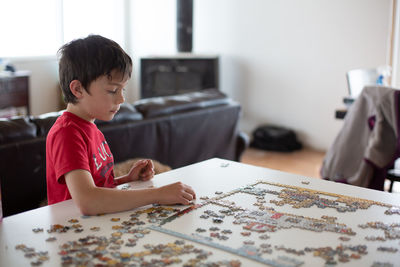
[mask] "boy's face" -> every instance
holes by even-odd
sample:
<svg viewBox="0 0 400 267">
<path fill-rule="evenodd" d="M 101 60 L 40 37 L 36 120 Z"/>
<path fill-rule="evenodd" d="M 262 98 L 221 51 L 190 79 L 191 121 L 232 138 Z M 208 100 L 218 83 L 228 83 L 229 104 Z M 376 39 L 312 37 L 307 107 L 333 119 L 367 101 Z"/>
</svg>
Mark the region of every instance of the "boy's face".
<svg viewBox="0 0 400 267">
<path fill-rule="evenodd" d="M 83 97 L 79 101 L 78 106 L 79 104 L 82 117 L 87 120 L 92 122 L 96 119 L 107 121 L 112 119 L 119 109 L 121 104 L 125 101 L 124 94 L 125 87 L 128 81 L 128 77 L 123 78 L 121 74 L 113 71 L 110 77 L 105 75 L 101 76 L 89 84 L 88 93 L 83 89 Z"/>
</svg>

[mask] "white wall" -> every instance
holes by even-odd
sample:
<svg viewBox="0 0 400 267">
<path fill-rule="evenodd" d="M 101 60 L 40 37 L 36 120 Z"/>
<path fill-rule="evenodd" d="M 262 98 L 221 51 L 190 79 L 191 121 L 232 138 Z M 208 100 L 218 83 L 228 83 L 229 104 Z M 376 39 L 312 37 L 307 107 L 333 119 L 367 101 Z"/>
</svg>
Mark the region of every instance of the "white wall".
<svg viewBox="0 0 400 267">
<path fill-rule="evenodd" d="M 390 0 L 283 0 L 279 1 L 269 0 L 203 0 L 195 2 L 194 52 L 206 52 L 219 53 L 221 57 L 221 81 L 222 89 L 242 104 L 244 113 L 241 127 L 249 133 L 258 125 L 267 123 L 290 127 L 296 131 L 305 145 L 325 150 L 329 147 L 342 125 L 342 121 L 334 119 L 334 110 L 343 106 L 342 99 L 347 93 L 345 74 L 347 70 L 363 67 L 375 67 L 385 64 L 388 46 L 390 5 Z"/>
<path fill-rule="evenodd" d="M 334 119 L 334 110 L 343 106 L 342 99 L 347 93 L 345 74 L 349 69 L 384 65 L 387 61 L 388 41 L 390 25 L 390 0 L 194 0 L 194 53 L 220 54 L 220 84 L 222 90 L 242 104 L 243 112 L 241 128 L 249 133 L 258 125 L 266 123 L 281 125 L 294 129 L 305 145 L 324 150 L 328 148 L 344 122 Z M 138 58 L 152 54 L 174 54 L 176 50 L 176 0 L 130 0 L 130 29 L 131 35 L 128 42 L 131 48 L 127 51 L 134 58 L 135 72 L 129 87 L 128 102 L 138 98 L 139 64 Z M 21 62 L 16 64 L 19 69 L 29 69 L 33 72 L 31 101 L 32 113 L 38 114 L 54 110 L 57 96 L 54 90 L 57 86 L 57 63 L 52 59 L 47 61 Z"/>
<path fill-rule="evenodd" d="M 140 58 L 153 55 L 173 55 L 176 51 L 176 0 L 131 0 L 131 18 L 131 30 L 132 34 L 130 38 L 131 49 L 130 54 L 133 58 L 134 64 L 135 74 L 132 81 L 135 94 L 134 95 L 134 99 L 138 99 L 140 95 L 139 88 L 140 76 Z"/>
<path fill-rule="evenodd" d="M 59 110 L 61 102 L 61 93 L 58 82 L 58 63 L 56 57 L 46 57 L 44 58 L 31 58 L 14 60 L 13 63 L 18 70 L 29 70 L 31 74 L 29 82 L 30 86 L 29 98 L 30 108 L 31 115 L 37 115 L 48 112 Z"/>
<path fill-rule="evenodd" d="M 394 0 L 396 4 L 395 6 L 396 10 L 396 13 L 394 23 L 394 32 L 396 33 L 394 37 L 394 41 L 393 48 L 394 46 L 393 53 L 393 59 L 392 80 L 392 85 L 395 87 L 400 88 L 400 65 L 399 67 L 400 59 L 400 1 L 396 0 Z"/>
</svg>

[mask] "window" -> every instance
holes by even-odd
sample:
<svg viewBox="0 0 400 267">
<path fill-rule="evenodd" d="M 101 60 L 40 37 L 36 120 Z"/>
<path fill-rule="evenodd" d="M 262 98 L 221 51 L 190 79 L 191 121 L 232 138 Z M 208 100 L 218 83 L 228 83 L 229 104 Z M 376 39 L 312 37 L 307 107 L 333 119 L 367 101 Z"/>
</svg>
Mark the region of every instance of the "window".
<svg viewBox="0 0 400 267">
<path fill-rule="evenodd" d="M 1 38 L 0 45 L 0 57 L 15 57 L 38 56 L 54 55 L 60 43 L 59 32 L 57 25 L 59 25 L 58 18 L 58 11 L 57 1 L 51 0 L 39 0 L 35 1 L 23 0 L 13 0 L 11 1 L 0 1 L 0 8 L 1 12 L 0 19 L 0 34 Z"/>
<path fill-rule="evenodd" d="M 124 22 L 123 13 L 124 4 L 122 0 L 114 1 L 116 0 L 65 0 L 63 3 L 64 29 L 64 43 L 80 37 L 84 37 L 90 34 L 99 34 L 105 37 L 112 39 L 121 45 L 124 43 Z"/>
<path fill-rule="evenodd" d="M 0 57 L 21 57 L 44 56 L 52 56 L 56 55 L 58 49 L 65 43 L 77 38 L 84 37 L 90 34 L 99 34 L 114 40 L 123 46 L 124 42 L 124 0 L 38 0 L 34 1 L 30 0 L 14 0 L 10 1 L 0 1 L 0 8 L 2 12 L 0 18 L 0 34 L 1 38 L 0 47 Z"/>
</svg>

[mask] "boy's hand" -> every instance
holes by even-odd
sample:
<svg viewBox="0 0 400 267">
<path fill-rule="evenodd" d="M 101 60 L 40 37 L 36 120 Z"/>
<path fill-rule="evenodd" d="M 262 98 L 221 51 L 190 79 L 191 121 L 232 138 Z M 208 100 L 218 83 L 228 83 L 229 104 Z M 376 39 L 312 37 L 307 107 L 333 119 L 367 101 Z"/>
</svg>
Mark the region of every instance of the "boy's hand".
<svg viewBox="0 0 400 267">
<path fill-rule="evenodd" d="M 158 199 L 157 204 L 168 205 L 179 204 L 188 205 L 190 204 L 192 200 L 196 199 L 196 197 L 195 193 L 191 187 L 180 182 L 176 182 L 176 183 L 171 184 L 158 188 Z"/>
<path fill-rule="evenodd" d="M 136 181 L 138 180 L 145 181 L 149 180 L 154 177 L 155 172 L 154 171 L 154 166 L 152 161 L 148 159 L 144 160 L 140 160 L 135 163 L 132 167 L 128 174 L 129 178 L 130 176 L 130 181 Z"/>
</svg>

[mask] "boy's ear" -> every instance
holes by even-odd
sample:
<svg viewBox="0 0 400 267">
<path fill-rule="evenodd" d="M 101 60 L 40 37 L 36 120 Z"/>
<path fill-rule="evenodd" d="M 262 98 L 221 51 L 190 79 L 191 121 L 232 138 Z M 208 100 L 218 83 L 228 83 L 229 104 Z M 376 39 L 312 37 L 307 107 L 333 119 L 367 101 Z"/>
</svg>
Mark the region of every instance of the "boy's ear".
<svg viewBox="0 0 400 267">
<path fill-rule="evenodd" d="M 79 80 L 72 80 L 69 86 L 70 90 L 75 97 L 79 99 L 80 98 L 83 96 L 83 91 L 84 89 L 82 85 Z"/>
</svg>

